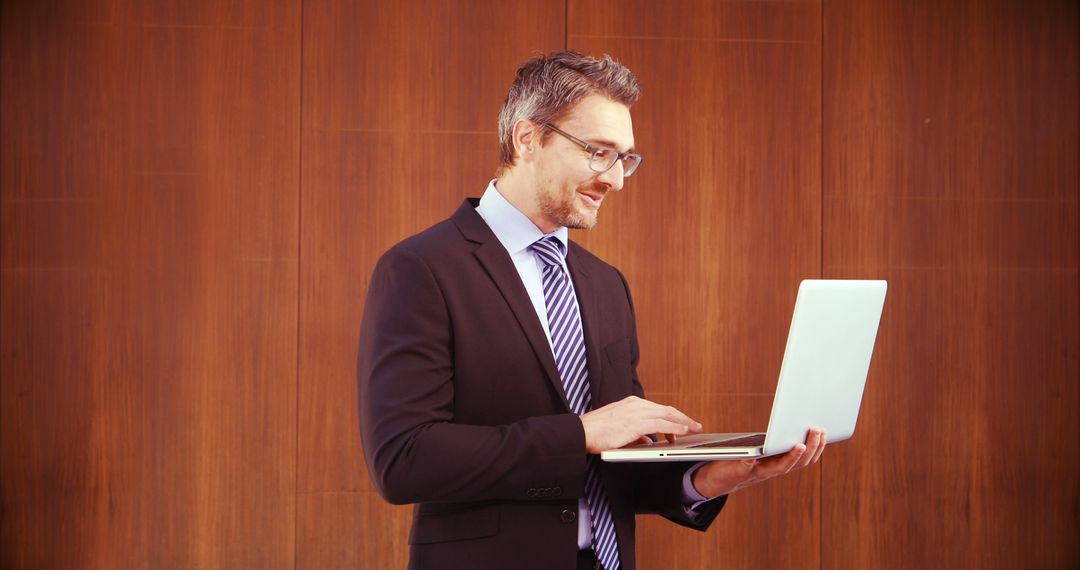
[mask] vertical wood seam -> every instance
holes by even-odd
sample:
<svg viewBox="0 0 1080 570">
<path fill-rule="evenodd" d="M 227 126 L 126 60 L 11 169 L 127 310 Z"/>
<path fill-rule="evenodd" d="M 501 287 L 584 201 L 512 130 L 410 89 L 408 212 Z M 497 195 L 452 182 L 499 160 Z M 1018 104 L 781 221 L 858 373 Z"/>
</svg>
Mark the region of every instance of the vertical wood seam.
<svg viewBox="0 0 1080 570">
<path fill-rule="evenodd" d="M 819 86 L 820 90 L 819 103 L 819 133 L 820 137 L 819 152 L 819 239 L 819 278 L 825 278 L 824 269 L 825 250 L 824 246 L 825 206 L 824 202 L 826 162 L 825 158 L 826 152 L 824 131 L 826 127 L 825 114 L 825 51 L 826 47 L 825 38 L 825 5 L 828 0 L 822 0 L 820 6 L 820 18 L 819 49 L 820 65 Z M 820 463 L 818 467 L 819 483 L 818 532 L 819 570 L 824 570 L 824 554 L 825 550 L 823 542 L 824 508 L 824 465 Z"/>
<path fill-rule="evenodd" d="M 303 155 L 304 71 L 305 67 L 304 52 L 305 23 L 304 16 L 304 0 L 299 0 L 300 15 L 299 28 L 298 97 L 298 136 L 297 159 L 298 163 L 297 180 L 297 252 L 296 337 L 296 365 L 294 403 L 294 467 L 293 552 L 294 570 L 299 570 L 300 547 L 299 542 L 299 478 L 300 470 L 299 451 L 301 360 L 302 292 L 303 243 L 302 222 Z"/>
<path fill-rule="evenodd" d="M 564 0 L 564 14 L 563 18 L 564 22 L 564 43 L 563 50 L 569 50 L 568 38 L 569 8 L 569 0 Z"/>
</svg>

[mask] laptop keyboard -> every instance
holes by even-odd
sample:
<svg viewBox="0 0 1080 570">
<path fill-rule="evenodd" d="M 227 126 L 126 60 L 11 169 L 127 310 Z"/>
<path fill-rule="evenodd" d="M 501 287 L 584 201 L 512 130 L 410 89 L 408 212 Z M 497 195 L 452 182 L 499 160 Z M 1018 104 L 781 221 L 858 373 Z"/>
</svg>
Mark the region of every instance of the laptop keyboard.
<svg viewBox="0 0 1080 570">
<path fill-rule="evenodd" d="M 763 446 L 765 438 L 764 432 L 736 438 L 715 441 L 698 444 L 686 447 L 689 448 L 716 447 L 758 447 Z"/>
</svg>

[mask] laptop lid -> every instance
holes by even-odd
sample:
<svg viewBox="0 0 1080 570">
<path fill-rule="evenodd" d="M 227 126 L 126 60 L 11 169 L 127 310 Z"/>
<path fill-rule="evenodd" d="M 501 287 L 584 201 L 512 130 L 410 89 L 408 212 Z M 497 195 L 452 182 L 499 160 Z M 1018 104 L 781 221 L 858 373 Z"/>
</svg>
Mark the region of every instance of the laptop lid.
<svg viewBox="0 0 1080 570">
<path fill-rule="evenodd" d="M 854 433 L 887 289 L 887 281 L 845 280 L 804 280 L 800 286 L 781 368 L 763 451 L 765 456 L 788 452 L 795 444 L 804 442 L 809 427 L 825 428 L 829 444 L 850 438 Z"/>
<path fill-rule="evenodd" d="M 804 280 L 800 285 L 778 381 L 768 427 L 763 446 L 759 441 L 756 447 L 732 446 L 727 443 L 714 446 L 708 442 L 748 436 L 753 434 L 702 434 L 681 438 L 673 445 L 663 442 L 635 445 L 603 452 L 600 457 L 607 461 L 682 461 L 758 457 L 787 453 L 795 444 L 804 442 L 810 427 L 821 427 L 826 430 L 828 442 L 833 443 L 850 438 L 854 432 L 888 284 L 884 281 L 842 280 Z"/>
</svg>

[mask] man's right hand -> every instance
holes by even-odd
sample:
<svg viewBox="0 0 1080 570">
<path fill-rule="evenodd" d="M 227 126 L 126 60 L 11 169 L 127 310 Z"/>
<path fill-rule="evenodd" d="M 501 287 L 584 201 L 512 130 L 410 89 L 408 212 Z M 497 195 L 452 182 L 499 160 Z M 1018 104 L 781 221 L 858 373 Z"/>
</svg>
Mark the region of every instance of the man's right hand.
<svg viewBox="0 0 1080 570">
<path fill-rule="evenodd" d="M 648 440 L 647 436 L 656 433 L 678 435 L 702 432 L 702 425 L 673 407 L 659 404 L 634 396 L 630 396 L 621 400 L 584 414 L 580 418 L 584 428 L 586 449 L 590 454 L 598 454 L 606 450 L 616 449 L 638 441 L 644 442 Z"/>
</svg>

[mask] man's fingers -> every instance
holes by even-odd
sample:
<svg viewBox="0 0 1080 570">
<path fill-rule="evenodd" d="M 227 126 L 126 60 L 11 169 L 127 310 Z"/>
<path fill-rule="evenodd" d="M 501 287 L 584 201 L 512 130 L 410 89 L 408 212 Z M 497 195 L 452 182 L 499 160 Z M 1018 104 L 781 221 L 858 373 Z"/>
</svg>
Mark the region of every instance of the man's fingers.
<svg viewBox="0 0 1080 570">
<path fill-rule="evenodd" d="M 661 419 L 655 419 L 653 420 L 648 420 L 647 424 L 642 428 L 645 433 L 652 433 L 665 434 L 665 438 L 668 434 L 675 435 L 685 435 L 691 431 L 690 426 Z"/>
<path fill-rule="evenodd" d="M 819 428 L 815 428 L 809 431 L 806 443 L 807 447 L 807 451 L 797 464 L 796 468 L 802 468 L 807 466 L 814 462 L 824 444 L 824 430 Z"/>
<path fill-rule="evenodd" d="M 816 452 L 813 458 L 812 463 L 818 462 L 823 453 L 827 443 L 826 433 L 822 429 L 820 442 Z"/>
<path fill-rule="evenodd" d="M 673 406 L 663 405 L 634 396 L 630 396 L 616 403 L 626 408 L 627 413 L 633 414 L 645 419 L 660 419 L 687 426 L 690 431 L 696 432 L 701 431 L 702 425 Z"/>
<path fill-rule="evenodd" d="M 794 469 L 800 469 L 806 467 L 812 463 L 816 450 L 816 448 L 812 448 L 808 446 L 806 450 L 800 458 L 796 463 Z"/>
<path fill-rule="evenodd" d="M 702 425 L 677 409 L 671 406 L 663 406 L 663 419 L 672 422 L 685 425 L 691 431 L 700 431 Z"/>
<path fill-rule="evenodd" d="M 674 436 L 702 432 L 702 425 L 672 406 L 666 406 L 634 396 L 629 396 L 623 399 L 587 413 L 581 416 L 586 433 L 586 449 L 593 453 L 622 446 L 639 440 L 644 436 L 655 434 L 663 434 L 668 441 L 674 443 Z"/>
<path fill-rule="evenodd" d="M 798 467 L 804 466 L 803 460 L 810 454 L 807 453 L 808 447 L 804 444 L 797 444 L 789 453 L 792 457 L 791 461 L 784 473 L 788 473 Z"/>
<path fill-rule="evenodd" d="M 796 444 L 788 453 L 758 461 L 758 470 L 762 472 L 763 478 L 769 478 L 790 472 L 804 455 L 807 449 L 804 444 Z"/>
<path fill-rule="evenodd" d="M 814 428 L 808 432 L 805 443 L 796 444 L 787 453 L 756 460 L 751 459 L 734 462 L 719 461 L 706 465 L 695 473 L 695 485 L 699 478 L 703 484 L 708 485 L 712 496 L 730 493 L 790 472 L 816 462 L 820 457 L 827 442 L 825 431 L 820 428 Z"/>
<path fill-rule="evenodd" d="M 820 436 L 817 431 L 812 429 L 809 432 L 804 444 L 805 448 L 804 452 L 795 463 L 792 469 L 800 469 L 807 466 L 812 459 L 817 447 Z"/>
</svg>

